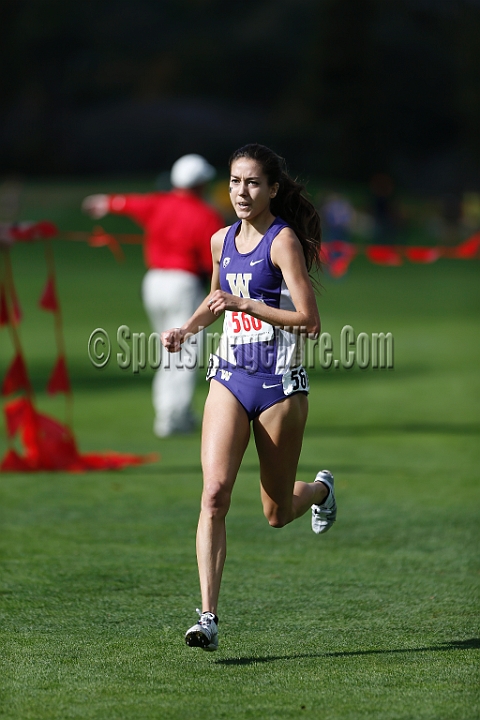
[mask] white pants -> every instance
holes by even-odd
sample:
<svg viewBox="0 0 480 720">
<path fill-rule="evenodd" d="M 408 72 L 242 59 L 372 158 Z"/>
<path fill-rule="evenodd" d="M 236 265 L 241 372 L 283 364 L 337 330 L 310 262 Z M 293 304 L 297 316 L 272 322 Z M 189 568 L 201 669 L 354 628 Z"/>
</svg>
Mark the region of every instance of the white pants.
<svg viewBox="0 0 480 720">
<path fill-rule="evenodd" d="M 179 353 L 169 354 L 162 345 L 162 362 L 154 377 L 152 397 L 155 412 L 154 433 L 162 438 L 175 432 L 187 432 L 194 428 L 195 420 L 191 408 L 197 373 L 200 344 L 200 337 L 196 336 L 185 343 Z M 142 296 L 145 309 L 155 332 L 160 333 L 171 328 L 182 326 L 193 313 L 203 298 L 201 283 L 197 277 L 185 271 L 153 269 L 147 272 L 142 282 Z"/>
</svg>

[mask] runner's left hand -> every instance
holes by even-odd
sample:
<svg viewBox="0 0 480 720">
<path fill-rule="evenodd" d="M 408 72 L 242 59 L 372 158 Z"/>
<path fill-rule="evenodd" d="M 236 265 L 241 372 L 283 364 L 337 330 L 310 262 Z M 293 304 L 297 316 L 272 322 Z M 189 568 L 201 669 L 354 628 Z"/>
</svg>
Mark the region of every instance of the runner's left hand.
<svg viewBox="0 0 480 720">
<path fill-rule="evenodd" d="M 241 311 L 246 311 L 246 299 L 244 298 L 232 295 L 221 290 L 215 290 L 210 297 L 207 304 L 211 312 L 217 317 L 226 310 Z"/>
</svg>

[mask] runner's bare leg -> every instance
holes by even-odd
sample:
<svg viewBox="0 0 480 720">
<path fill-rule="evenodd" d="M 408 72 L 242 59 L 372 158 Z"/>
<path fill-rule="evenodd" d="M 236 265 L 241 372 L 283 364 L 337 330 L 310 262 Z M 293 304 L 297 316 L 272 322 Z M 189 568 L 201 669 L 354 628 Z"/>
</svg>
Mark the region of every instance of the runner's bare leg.
<svg viewBox="0 0 480 720">
<path fill-rule="evenodd" d="M 254 436 L 260 461 L 261 495 L 265 515 L 273 527 L 282 527 L 307 512 L 314 503 L 321 503 L 327 496 L 328 490 L 323 483 L 307 483 L 296 480 L 297 467 L 302 445 L 305 425 L 308 412 L 308 399 L 304 394 L 299 393 L 289 397 L 269 408 L 253 421 Z"/>
<path fill-rule="evenodd" d="M 226 554 L 226 539 L 225 518 L 229 508 L 233 488 L 243 456 L 249 441 L 250 427 L 246 411 L 229 390 L 213 379 L 210 383 L 210 387 L 204 410 L 202 437 L 202 464 L 204 480 L 200 515 L 197 532 L 197 558 L 202 598 L 202 611 L 209 611 L 216 614 L 221 581 Z"/>
</svg>

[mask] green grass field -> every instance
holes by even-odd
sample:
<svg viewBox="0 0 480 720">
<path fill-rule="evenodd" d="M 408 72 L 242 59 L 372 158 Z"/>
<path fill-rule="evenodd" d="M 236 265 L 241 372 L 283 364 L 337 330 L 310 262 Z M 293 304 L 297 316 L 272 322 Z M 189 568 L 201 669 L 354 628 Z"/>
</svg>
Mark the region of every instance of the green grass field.
<svg viewBox="0 0 480 720">
<path fill-rule="evenodd" d="M 337 348 L 341 328 L 348 323 L 358 332 L 393 332 L 395 344 L 394 370 L 312 370 L 309 418 L 298 477 L 309 481 L 322 466 L 333 470 L 338 485 L 339 521 L 326 537 L 312 534 L 308 515 L 283 530 L 271 530 L 261 512 L 256 454 L 250 446 L 239 476 L 228 521 L 229 549 L 220 605 L 221 649 L 211 654 L 185 647 L 182 634 L 194 620 L 199 598 L 194 545 L 200 491 L 199 434 L 159 441 L 151 433 L 150 370 L 137 375 L 114 366 L 98 371 L 87 361 L 87 337 L 99 325 L 114 335 L 119 324 L 128 324 L 133 331 L 150 331 L 138 296 L 143 269 L 140 247 L 127 247 L 127 263 L 118 266 L 106 249 L 93 249 L 81 244 L 57 242 L 55 250 L 70 369 L 75 395 L 75 429 L 81 451 L 161 452 L 161 462 L 115 473 L 0 475 L 1 538 L 0 615 L 1 649 L 0 716 L 10 720 L 111 719 L 272 719 L 301 718 L 391 720 L 472 720 L 480 717 L 478 684 L 479 496 L 479 262 L 440 261 L 433 265 L 380 268 L 358 258 L 343 281 L 325 280 L 320 306 L 324 330 L 331 333 Z M 46 279 L 42 247 L 38 244 L 15 247 L 12 259 L 25 318 L 20 329 L 41 409 L 63 420 L 64 398 L 47 398 L 43 391 L 55 358 L 52 316 L 35 307 Z M 13 354 L 6 329 L 1 330 L 0 369 L 3 374 Z M 200 380 L 195 404 L 200 413 L 207 388 Z"/>
</svg>

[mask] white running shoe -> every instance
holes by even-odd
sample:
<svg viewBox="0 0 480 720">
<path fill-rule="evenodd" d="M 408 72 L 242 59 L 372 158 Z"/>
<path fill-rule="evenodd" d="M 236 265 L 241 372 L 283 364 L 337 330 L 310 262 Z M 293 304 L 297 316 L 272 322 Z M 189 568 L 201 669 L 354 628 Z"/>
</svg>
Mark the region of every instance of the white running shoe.
<svg viewBox="0 0 480 720">
<path fill-rule="evenodd" d="M 328 531 L 336 520 L 337 508 L 334 491 L 334 478 L 331 472 L 327 470 L 322 470 L 317 475 L 314 482 L 321 482 L 325 484 L 330 491 L 322 504 L 312 504 L 312 530 L 317 534 L 324 533 Z"/>
<path fill-rule="evenodd" d="M 218 649 L 218 627 L 215 614 L 208 612 L 201 612 L 198 608 L 197 611 L 199 618 L 198 622 L 187 631 L 185 637 L 186 644 L 191 647 L 199 647 L 207 651 L 214 651 Z"/>
</svg>

